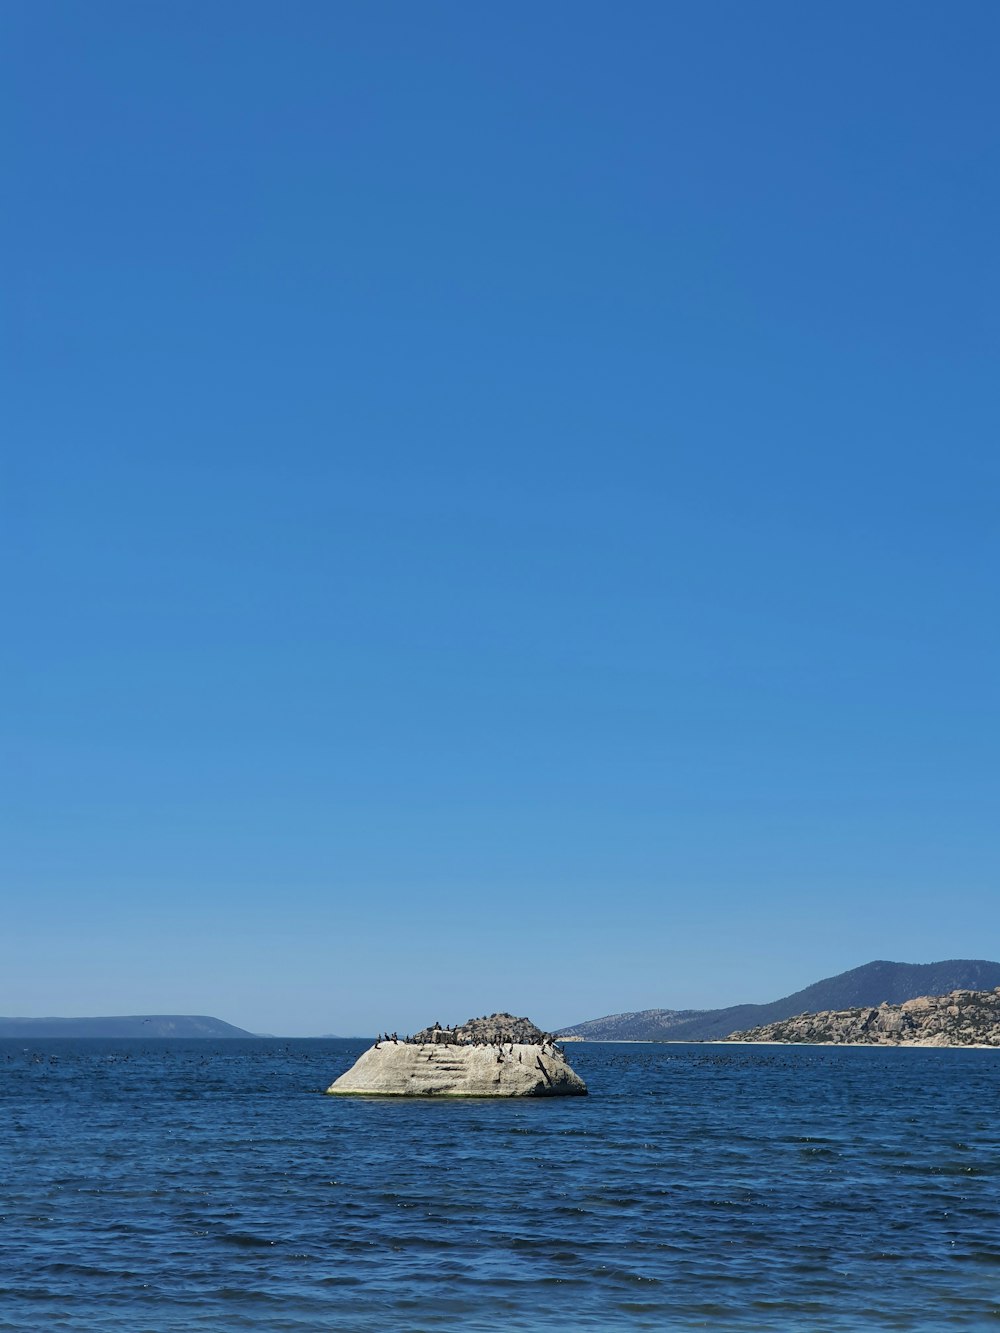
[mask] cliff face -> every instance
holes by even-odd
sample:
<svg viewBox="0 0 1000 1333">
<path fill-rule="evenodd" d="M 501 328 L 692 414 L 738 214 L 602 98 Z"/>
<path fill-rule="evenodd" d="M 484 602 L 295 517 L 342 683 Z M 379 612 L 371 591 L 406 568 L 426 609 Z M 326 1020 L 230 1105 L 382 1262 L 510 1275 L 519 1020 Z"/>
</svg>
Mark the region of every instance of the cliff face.
<svg viewBox="0 0 1000 1333">
<path fill-rule="evenodd" d="M 888 1004 L 801 1014 L 791 1018 L 731 1034 L 727 1040 L 740 1041 L 936 1046 L 1000 1045 L 1000 987 L 987 991 L 955 990 L 945 995 L 917 997 L 896 1005 Z"/>
</svg>

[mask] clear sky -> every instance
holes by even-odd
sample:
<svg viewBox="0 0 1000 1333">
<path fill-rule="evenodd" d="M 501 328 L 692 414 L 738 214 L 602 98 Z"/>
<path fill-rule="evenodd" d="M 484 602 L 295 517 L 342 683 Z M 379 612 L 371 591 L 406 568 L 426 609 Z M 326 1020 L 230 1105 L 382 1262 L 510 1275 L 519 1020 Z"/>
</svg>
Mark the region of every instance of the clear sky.
<svg viewBox="0 0 1000 1333">
<path fill-rule="evenodd" d="M 524 3 L 11 2 L 2 8 L 3 262 L 4 823 L 0 1014 L 202 1012 L 276 1034 L 363 1033 L 508 1009 L 552 1026 L 628 1009 L 764 1001 L 873 958 L 998 957 L 998 430 L 1000 7 L 987 3 Z"/>
</svg>

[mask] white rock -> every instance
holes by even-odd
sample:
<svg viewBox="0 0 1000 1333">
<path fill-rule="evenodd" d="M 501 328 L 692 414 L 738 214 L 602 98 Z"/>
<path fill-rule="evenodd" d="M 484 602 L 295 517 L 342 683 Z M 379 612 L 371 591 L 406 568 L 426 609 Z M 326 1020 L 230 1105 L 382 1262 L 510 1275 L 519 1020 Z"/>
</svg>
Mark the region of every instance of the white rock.
<svg viewBox="0 0 1000 1333">
<path fill-rule="evenodd" d="M 376 1044 L 362 1054 L 352 1068 L 339 1077 L 326 1091 L 331 1094 L 492 1097 L 571 1095 L 586 1095 L 586 1085 L 552 1046 L 522 1044 L 457 1046 L 437 1043 L 421 1045 L 388 1041 Z"/>
</svg>

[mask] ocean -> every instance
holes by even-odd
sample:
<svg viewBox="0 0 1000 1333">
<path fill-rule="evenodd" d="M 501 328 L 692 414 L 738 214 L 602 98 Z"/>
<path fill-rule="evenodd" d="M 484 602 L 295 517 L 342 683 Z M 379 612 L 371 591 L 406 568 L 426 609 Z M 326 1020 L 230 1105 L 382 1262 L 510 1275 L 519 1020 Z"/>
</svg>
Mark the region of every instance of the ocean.
<svg viewBox="0 0 1000 1333">
<path fill-rule="evenodd" d="M 567 1057 L 591 1087 L 589 1098 L 494 1101 L 351 1099 L 321 1095 L 368 1043 L 320 1040 L 134 1041 L 49 1040 L 0 1042 L 0 1330 L 158 1333 L 162 1330 L 490 1330 L 927 1330 L 1000 1329 L 1000 1051 L 700 1045 L 568 1044 Z"/>
</svg>

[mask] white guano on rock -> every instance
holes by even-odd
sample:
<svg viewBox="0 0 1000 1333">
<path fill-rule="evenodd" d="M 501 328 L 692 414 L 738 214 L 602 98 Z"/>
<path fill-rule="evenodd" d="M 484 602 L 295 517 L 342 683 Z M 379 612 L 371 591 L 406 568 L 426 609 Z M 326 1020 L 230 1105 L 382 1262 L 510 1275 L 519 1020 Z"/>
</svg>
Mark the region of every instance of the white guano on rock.
<svg viewBox="0 0 1000 1333">
<path fill-rule="evenodd" d="M 444 1042 L 422 1043 L 387 1040 L 376 1043 L 361 1055 L 352 1068 L 336 1079 L 326 1092 L 338 1095 L 493 1097 L 583 1095 L 587 1092 L 586 1084 L 570 1067 L 561 1052 L 553 1044 L 495 1043 L 461 1045 Z"/>
</svg>

